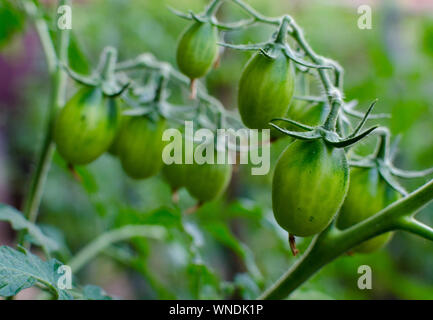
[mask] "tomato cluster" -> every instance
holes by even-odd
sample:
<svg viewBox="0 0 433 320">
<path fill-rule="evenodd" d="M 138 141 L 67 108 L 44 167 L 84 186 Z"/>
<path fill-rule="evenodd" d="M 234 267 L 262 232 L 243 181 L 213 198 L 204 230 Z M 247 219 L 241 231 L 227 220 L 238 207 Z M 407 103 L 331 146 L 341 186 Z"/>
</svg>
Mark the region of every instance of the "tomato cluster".
<svg viewBox="0 0 433 320">
<path fill-rule="evenodd" d="M 275 220 L 292 236 L 312 236 L 325 230 L 337 216 L 336 226 L 341 229 L 350 227 L 368 218 L 399 198 L 400 194 L 374 161 L 368 168 L 349 168 L 348 147 L 368 135 L 374 128 L 357 135 L 372 108 L 367 112 L 359 129 L 345 138 L 341 137 L 352 126 L 341 110 L 340 117 L 332 127 L 332 112 L 337 114 L 328 100 L 312 102 L 293 99 L 295 90 L 302 96 L 307 96 L 309 86 L 305 72 L 295 72 L 298 66 L 319 67 L 299 60 L 292 52 L 286 40 L 288 22 L 283 19 L 278 32 L 271 41 L 260 46 L 256 45 L 226 46 L 244 50 L 258 50 L 247 63 L 242 72 L 239 83 L 238 98 L 238 108 L 242 121 L 246 127 L 254 129 L 271 129 L 272 139 L 278 139 L 286 134 L 302 140 L 289 143 L 286 149 L 280 156 L 275 168 L 272 187 L 272 201 Z M 191 79 L 201 77 L 208 73 L 216 57 L 217 28 L 211 22 L 195 22 L 182 35 L 177 51 L 177 59 L 180 70 Z M 164 174 L 174 190 L 186 184 L 188 190 L 199 198 L 206 199 L 200 181 L 194 181 L 195 176 L 191 174 L 193 184 L 186 183 L 185 177 L 190 177 L 187 168 L 181 165 L 173 165 L 164 167 Z M 367 241 L 354 249 L 358 252 L 371 252 L 383 246 L 390 238 L 391 234 L 385 234 Z M 213 168 L 201 167 L 202 171 L 212 175 L 209 171 L 217 171 Z M 220 168 L 220 180 L 224 181 L 224 170 Z M 382 163 L 387 163 L 388 159 L 382 159 Z"/>
<path fill-rule="evenodd" d="M 326 68 L 302 61 L 293 53 L 286 39 L 289 19 L 284 18 L 276 35 L 268 42 L 262 45 L 242 46 L 242 49 L 257 51 L 247 63 L 240 77 L 238 95 L 238 107 L 241 120 L 246 127 L 254 129 L 270 129 L 274 139 L 287 135 L 293 138 L 280 156 L 275 168 L 272 186 L 272 205 L 275 218 L 279 225 L 287 231 L 292 240 L 294 236 L 309 237 L 324 231 L 335 218 L 336 228 L 345 229 L 363 221 L 398 199 L 403 192 L 392 179 L 392 168 L 386 151 L 388 138 L 381 140 L 379 150 L 372 158 L 350 168 L 350 147 L 375 129 L 375 127 L 358 134 L 368 117 L 371 107 L 358 127 L 350 136 L 345 132 L 351 125 L 344 117 L 342 97 L 330 90 L 324 100 L 310 101 L 294 99 L 295 90 L 303 96 L 307 95 L 305 88 L 309 86 L 307 71 L 311 68 Z M 182 163 L 164 164 L 162 158 L 163 150 L 166 145 L 162 138 L 169 122 L 160 110 L 161 89 L 154 99 L 152 113 L 124 114 L 117 108 L 115 95 L 108 94 L 97 85 L 84 87 L 69 101 L 59 115 L 54 130 L 54 138 L 59 152 L 67 162 L 73 165 L 88 164 L 107 151 L 118 157 L 126 174 L 135 179 L 145 179 L 161 172 L 174 192 L 183 187 L 200 203 L 216 199 L 226 190 L 232 173 L 231 164 L 217 164 L 218 150 L 214 154 L 214 163 L 188 164 L 184 157 Z M 218 57 L 218 28 L 209 17 L 196 18 L 181 36 L 177 48 L 177 61 L 179 68 L 192 82 L 208 73 Z M 391 234 L 384 234 L 359 245 L 355 250 L 359 252 L 371 252 L 383 246 L 390 238 Z"/>
<path fill-rule="evenodd" d="M 162 170 L 163 175 L 174 191 L 182 187 L 186 188 L 192 196 L 201 203 L 213 200 L 221 195 L 227 187 L 231 177 L 232 169 L 230 164 L 217 164 L 218 152 L 215 152 L 215 158 L 213 163 L 199 164 L 193 161 L 190 165 L 185 163 L 165 165 L 162 158 L 163 150 L 166 145 L 162 138 L 164 131 L 167 127 L 167 121 L 163 116 L 153 117 L 146 114 L 142 115 L 131 115 L 122 113 L 115 99 L 105 95 L 99 87 L 84 87 L 73 96 L 59 114 L 54 129 L 54 138 L 59 154 L 71 165 L 85 165 L 95 160 L 104 153 L 108 152 L 118 157 L 126 174 L 134 179 L 145 179 L 158 174 Z"/>
</svg>

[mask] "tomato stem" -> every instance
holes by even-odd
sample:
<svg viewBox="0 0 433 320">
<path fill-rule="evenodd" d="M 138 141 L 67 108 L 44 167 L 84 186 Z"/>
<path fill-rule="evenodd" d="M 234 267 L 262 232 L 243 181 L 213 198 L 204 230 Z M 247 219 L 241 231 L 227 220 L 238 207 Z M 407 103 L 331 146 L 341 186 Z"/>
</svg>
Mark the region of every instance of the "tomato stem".
<svg viewBox="0 0 433 320">
<path fill-rule="evenodd" d="M 299 252 L 299 251 L 296 247 L 296 241 L 295 236 L 289 233 L 289 242 L 290 246 L 293 256 L 296 256 Z"/>
<path fill-rule="evenodd" d="M 114 76 L 115 68 L 117 60 L 117 51 L 115 48 L 111 47 L 105 47 L 101 55 L 100 62 L 98 69 L 101 75 L 101 78 L 106 81 L 110 81 L 113 77 Z"/>
<path fill-rule="evenodd" d="M 272 286 L 258 299 L 284 299 L 312 276 L 324 266 L 339 256 L 357 245 L 378 235 L 397 229 L 404 230 L 416 234 L 433 241 L 433 229 L 411 218 L 414 214 L 424 207 L 433 200 L 433 179 L 407 196 L 393 203 L 375 215 L 345 230 L 338 230 L 333 224 L 324 231 L 315 237 L 307 250 L 299 260 Z"/>
<path fill-rule="evenodd" d="M 49 29 L 42 15 L 38 15 L 35 8 L 30 7 L 31 2 L 25 1 L 24 7 L 28 15 L 33 18 L 46 58 L 48 66 L 48 70 L 51 75 L 52 89 L 48 119 L 43 145 L 38 160 L 37 166 L 32 178 L 29 192 L 25 201 L 24 210 L 25 215 L 31 223 L 36 221 L 43 192 L 44 185 L 51 163 L 52 156 L 55 148 L 52 139 L 52 128 L 57 112 L 65 103 L 65 98 L 67 79 L 66 73 L 60 66 L 60 61 L 66 61 L 67 55 L 67 49 L 69 41 L 69 31 L 58 29 L 57 45 L 55 47 L 49 33 Z M 69 0 L 59 0 L 59 6 L 69 4 Z M 22 244 L 24 240 L 24 233 L 19 234 L 19 243 Z M 55 49 L 57 46 L 57 54 Z"/>
<path fill-rule="evenodd" d="M 385 127 L 381 127 L 375 132 L 380 135 L 379 136 L 379 140 L 376 151 L 375 152 L 375 159 L 380 159 L 385 161 L 385 160 L 389 159 L 390 134 L 389 129 Z"/>
<path fill-rule="evenodd" d="M 215 15 L 216 12 L 219 8 L 222 3 L 222 0 L 213 0 L 208 6 L 205 10 L 205 14 L 207 17 L 211 17 Z"/>
<path fill-rule="evenodd" d="M 280 25 L 275 41 L 275 43 L 284 44 L 286 44 L 287 40 L 287 35 L 290 21 L 290 17 L 286 16 L 284 16 Z"/>
</svg>

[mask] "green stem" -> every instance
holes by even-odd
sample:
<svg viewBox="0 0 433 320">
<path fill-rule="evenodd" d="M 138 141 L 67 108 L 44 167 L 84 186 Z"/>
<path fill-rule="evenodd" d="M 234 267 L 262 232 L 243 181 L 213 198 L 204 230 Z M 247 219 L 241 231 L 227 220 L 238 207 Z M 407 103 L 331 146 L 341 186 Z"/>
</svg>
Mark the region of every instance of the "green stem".
<svg viewBox="0 0 433 320">
<path fill-rule="evenodd" d="M 190 84 L 190 79 L 175 69 L 167 63 L 156 60 L 153 55 L 149 54 L 143 54 L 134 59 L 130 60 L 119 63 L 116 67 L 116 71 L 125 71 L 134 70 L 142 68 L 159 72 L 163 75 L 180 84 L 188 88 L 189 88 Z M 228 113 L 223 105 L 219 100 L 214 97 L 210 95 L 204 90 L 197 88 L 197 98 L 202 101 L 208 104 L 217 108 L 219 113 L 224 115 L 225 117 L 237 120 L 232 114 Z"/>
<path fill-rule="evenodd" d="M 275 43 L 286 44 L 287 40 L 287 34 L 290 21 L 290 17 L 286 16 L 282 19 L 282 21 L 279 28 L 276 39 L 275 38 Z"/>
<path fill-rule="evenodd" d="M 113 78 L 115 70 L 117 59 L 117 50 L 113 47 L 105 47 L 101 55 L 100 65 L 98 69 L 99 69 L 102 79 L 106 81 L 110 81 Z"/>
<path fill-rule="evenodd" d="M 401 220 L 399 225 L 400 229 L 414 234 L 420 236 L 425 239 L 433 241 L 433 228 L 430 227 L 416 220 L 412 217 L 405 217 L 405 218 Z"/>
<path fill-rule="evenodd" d="M 381 127 L 381 128 L 376 130 L 376 134 L 380 135 L 379 136 L 379 140 L 375 154 L 375 159 L 380 159 L 385 161 L 390 158 L 389 157 L 390 135 L 389 129 L 385 127 Z"/>
<path fill-rule="evenodd" d="M 136 237 L 144 237 L 156 239 L 162 239 L 165 237 L 166 233 L 165 229 L 159 226 L 135 225 L 130 225 L 107 232 L 101 235 L 94 240 L 82 249 L 68 264 L 74 272 L 77 272 L 95 256 L 100 252 L 114 243 L 130 239 Z"/>
<path fill-rule="evenodd" d="M 323 127 L 327 130 L 331 131 L 335 131 L 337 123 L 339 111 L 342 105 L 342 101 L 339 99 L 335 99 L 335 100 L 332 98 L 329 100 L 333 102 L 331 102 L 331 107 L 328 115 L 323 125 Z"/>
<path fill-rule="evenodd" d="M 216 12 L 219 8 L 222 3 L 223 0 L 213 0 L 208 6 L 205 11 L 205 15 L 208 17 L 210 17 L 214 16 Z"/>
<path fill-rule="evenodd" d="M 46 58 L 49 72 L 51 76 L 52 88 L 52 92 L 50 102 L 50 108 L 48 114 L 48 120 L 43 145 L 38 160 L 37 166 L 32 178 L 31 185 L 25 204 L 24 211 L 25 216 L 32 222 L 36 222 L 39 207 L 41 200 L 45 181 L 49 170 L 54 149 L 52 141 L 52 127 L 57 111 L 64 103 L 66 87 L 66 75 L 63 70 L 59 67 L 58 61 L 65 61 L 67 58 L 67 48 L 69 40 L 69 34 L 68 30 L 58 30 L 57 54 L 49 33 L 49 29 L 43 17 L 37 14 L 35 4 L 26 0 L 23 4 L 27 14 L 34 19 L 36 27 Z M 67 0 L 61 0 L 58 5 L 64 5 L 70 2 Z M 24 241 L 22 235 L 19 242 Z"/>
<path fill-rule="evenodd" d="M 401 229 L 420 235 L 427 239 L 433 240 L 433 230 L 415 220 L 406 218 L 414 214 L 433 200 L 433 180 L 416 190 L 406 197 L 394 203 L 370 218 L 345 230 L 337 230 L 333 225 L 319 235 L 315 237 L 310 246 L 301 259 L 297 262 L 270 288 L 258 299 L 284 299 L 291 293 L 311 277 L 325 265 L 357 245 L 376 236 L 392 230 Z"/>
<path fill-rule="evenodd" d="M 263 15 L 258 12 L 250 6 L 241 0 L 231 0 L 234 4 L 238 5 L 241 8 L 248 14 L 253 17 L 256 21 L 269 24 L 278 25 L 281 23 L 281 18 L 270 18 Z"/>
</svg>

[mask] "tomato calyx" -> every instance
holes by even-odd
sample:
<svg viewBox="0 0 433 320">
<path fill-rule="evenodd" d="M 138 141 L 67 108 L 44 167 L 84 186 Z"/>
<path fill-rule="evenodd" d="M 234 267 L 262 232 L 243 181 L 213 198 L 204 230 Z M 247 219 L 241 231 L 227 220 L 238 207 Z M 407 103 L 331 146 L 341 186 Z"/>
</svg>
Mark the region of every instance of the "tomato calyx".
<svg viewBox="0 0 433 320">
<path fill-rule="evenodd" d="M 361 121 L 351 134 L 343 138 L 337 133 L 335 129 L 329 129 L 326 124 L 327 124 L 328 118 L 323 125 L 315 127 L 309 126 L 290 119 L 282 118 L 276 118 L 271 120 L 270 125 L 279 131 L 291 137 L 302 140 L 307 140 L 314 141 L 312 140 L 322 139 L 329 145 L 336 148 L 346 148 L 355 144 L 366 137 L 378 127 L 374 126 L 360 133 L 372 110 L 376 102 L 373 102 Z M 287 122 L 305 131 L 293 131 L 282 128 L 272 122 L 275 121 L 282 121 Z"/>
<path fill-rule="evenodd" d="M 151 79 L 146 87 L 150 90 L 143 90 L 143 88 L 132 88 L 128 94 L 123 96 L 124 101 L 128 104 L 129 108 L 123 111 L 122 114 L 128 116 L 144 116 L 155 122 L 162 118 L 176 122 L 183 123 L 185 119 L 190 119 L 196 114 L 197 108 L 195 105 L 191 106 L 175 105 L 169 102 L 170 93 L 167 87 L 169 78 L 167 73 L 162 72 L 162 73 Z"/>
<path fill-rule="evenodd" d="M 117 59 L 117 50 L 112 47 L 106 47 L 102 52 L 99 61 L 97 69 L 93 71 L 91 75 L 84 75 L 77 73 L 66 65 L 61 66 L 72 79 L 81 84 L 88 87 L 100 87 L 106 97 L 114 98 L 120 96 L 130 85 L 130 81 L 116 76 L 115 71 Z"/>
<path fill-rule="evenodd" d="M 229 48 L 242 51 L 258 51 L 268 58 L 274 60 L 278 58 L 278 52 L 282 52 L 288 59 L 294 61 L 296 64 L 306 68 L 323 69 L 331 69 L 334 67 L 327 64 L 325 60 L 323 64 L 316 64 L 305 61 L 291 48 L 287 40 L 287 36 L 292 18 L 288 16 L 284 16 L 281 20 L 278 31 L 272 36 L 270 40 L 262 43 L 250 44 L 245 45 L 243 44 L 232 44 L 221 42 L 218 43 L 218 45 Z"/>
<path fill-rule="evenodd" d="M 396 177 L 406 179 L 425 177 L 433 173 L 433 168 L 419 171 L 408 171 L 397 168 L 393 165 L 393 160 L 394 160 L 396 144 L 391 147 L 390 140 L 391 135 L 389 130 L 385 127 L 379 127 L 376 133 L 379 135 L 379 138 L 375 152 L 371 155 L 364 158 L 349 160 L 349 165 L 353 167 L 364 168 L 377 168 L 378 171 L 387 184 L 402 195 L 405 196 L 409 193 L 405 189 L 396 179 Z"/>
</svg>

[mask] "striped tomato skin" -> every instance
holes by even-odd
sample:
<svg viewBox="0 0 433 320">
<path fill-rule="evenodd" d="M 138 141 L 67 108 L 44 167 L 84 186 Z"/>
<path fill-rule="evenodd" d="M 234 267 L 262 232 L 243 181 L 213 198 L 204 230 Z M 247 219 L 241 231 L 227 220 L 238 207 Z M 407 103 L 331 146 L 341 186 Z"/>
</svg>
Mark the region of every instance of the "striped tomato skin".
<svg viewBox="0 0 433 320">
<path fill-rule="evenodd" d="M 349 184 L 349 170 L 344 150 L 329 147 L 322 140 L 308 141 L 297 140 L 288 146 L 279 158 L 274 173 L 272 193 L 272 200 L 274 215 L 280 226 L 293 235 L 305 237 L 313 235 L 322 231 L 328 226 L 339 210 L 345 198 Z"/>
<path fill-rule="evenodd" d="M 161 169 L 163 164 L 162 153 L 165 144 L 162 139 L 163 132 L 166 127 L 166 121 L 162 119 L 154 121 L 142 116 L 133 116 L 127 121 L 118 138 L 118 155 L 121 161 L 122 166 L 124 170 L 131 178 L 138 179 L 145 179 L 157 174 Z"/>
<path fill-rule="evenodd" d="M 216 161 L 217 155 L 215 155 L 215 163 L 205 163 L 201 164 L 195 163 L 189 165 L 185 165 L 186 175 L 185 185 L 187 190 L 193 197 L 202 202 L 211 201 L 221 196 L 226 189 L 230 181 L 232 173 L 232 165 L 228 163 L 217 164 Z"/>
<path fill-rule="evenodd" d="M 351 168 L 350 175 L 350 185 L 348 193 L 337 219 L 337 227 L 341 229 L 345 229 L 364 220 L 377 213 L 393 202 L 397 201 L 400 197 L 400 194 L 389 186 L 381 176 L 377 168 Z M 392 233 L 389 232 L 364 242 L 358 246 L 354 248 L 353 252 L 366 253 L 370 253 L 383 247 L 392 238 Z"/>
<path fill-rule="evenodd" d="M 259 53 L 255 54 L 246 65 L 242 73 L 239 84 L 238 99 L 238 107 L 243 122 L 248 128 L 259 129 L 270 128 L 269 123 L 272 119 L 285 116 L 286 115 L 293 96 L 295 80 L 294 72 L 290 60 L 280 51 L 275 51 L 277 56 L 274 60 Z"/>
<path fill-rule="evenodd" d="M 218 33 L 216 28 L 209 23 L 204 23 L 196 22 L 188 27 L 181 37 L 178 44 L 177 51 L 177 64 L 182 72 L 191 79 L 194 79 L 202 77 L 207 74 L 212 67 L 218 56 L 218 48 L 217 44 L 218 38 Z"/>
<path fill-rule="evenodd" d="M 96 88 L 85 87 L 80 90 L 71 98 L 60 112 L 56 120 L 54 128 L 54 141 L 56 142 L 58 153 L 69 163 L 75 165 L 85 165 L 90 163 L 95 160 L 105 152 L 110 146 L 117 132 L 119 121 L 119 114 L 118 109 L 114 100 L 105 96 L 100 88 Z"/>
</svg>

